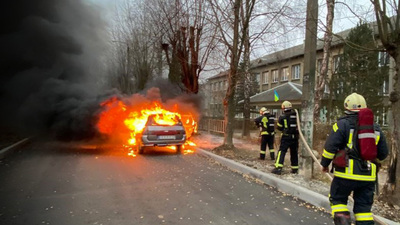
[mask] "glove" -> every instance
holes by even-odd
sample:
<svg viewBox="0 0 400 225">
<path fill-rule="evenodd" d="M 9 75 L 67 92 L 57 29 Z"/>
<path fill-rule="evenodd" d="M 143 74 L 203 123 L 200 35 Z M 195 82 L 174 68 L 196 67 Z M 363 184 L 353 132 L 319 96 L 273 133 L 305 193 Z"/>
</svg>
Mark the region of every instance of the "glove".
<svg viewBox="0 0 400 225">
<path fill-rule="evenodd" d="M 329 167 L 322 167 L 322 172 L 326 173 L 329 172 Z"/>
</svg>

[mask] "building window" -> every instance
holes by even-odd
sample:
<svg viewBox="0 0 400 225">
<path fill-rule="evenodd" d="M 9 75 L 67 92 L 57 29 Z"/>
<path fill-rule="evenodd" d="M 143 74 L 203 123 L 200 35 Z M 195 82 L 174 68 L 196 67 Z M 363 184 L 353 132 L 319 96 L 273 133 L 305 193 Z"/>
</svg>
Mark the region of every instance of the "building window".
<svg viewBox="0 0 400 225">
<path fill-rule="evenodd" d="M 389 82 L 386 78 L 383 82 L 382 89 L 383 92 L 382 93 L 387 96 L 389 93 Z"/>
<path fill-rule="evenodd" d="M 254 74 L 256 77 L 256 82 L 259 83 L 260 83 L 260 75 L 261 74 L 258 73 Z"/>
<path fill-rule="evenodd" d="M 301 73 L 300 69 L 300 67 L 301 69 L 300 64 L 296 64 L 298 65 L 293 65 L 292 68 L 292 80 L 296 80 L 300 79 L 300 71 Z"/>
<path fill-rule="evenodd" d="M 324 88 L 324 93 L 329 94 L 330 92 L 330 90 L 328 84 L 325 83 Z"/>
<path fill-rule="evenodd" d="M 342 55 L 336 55 L 334 56 L 333 57 L 333 72 L 336 73 L 338 72 L 339 68 L 339 67 L 341 60 Z"/>
<path fill-rule="evenodd" d="M 289 76 L 289 68 L 287 67 L 285 67 L 281 69 L 282 73 L 281 78 L 282 81 L 287 81 Z"/>
<path fill-rule="evenodd" d="M 382 120 L 382 125 L 384 126 L 388 126 L 387 115 L 386 109 L 384 108 L 383 107 Z"/>
<path fill-rule="evenodd" d="M 269 78 L 269 72 L 267 71 L 262 74 L 263 84 L 268 84 Z"/>
<path fill-rule="evenodd" d="M 337 86 L 336 93 L 339 94 L 343 94 L 344 92 L 344 86 L 343 81 L 340 81 Z"/>
<path fill-rule="evenodd" d="M 273 83 L 277 83 L 278 81 L 278 70 L 272 70 L 272 81 Z"/>
<path fill-rule="evenodd" d="M 389 60 L 390 58 L 388 53 L 386 52 L 379 52 L 378 57 L 378 66 L 380 67 L 387 66 L 389 64 Z"/>
</svg>

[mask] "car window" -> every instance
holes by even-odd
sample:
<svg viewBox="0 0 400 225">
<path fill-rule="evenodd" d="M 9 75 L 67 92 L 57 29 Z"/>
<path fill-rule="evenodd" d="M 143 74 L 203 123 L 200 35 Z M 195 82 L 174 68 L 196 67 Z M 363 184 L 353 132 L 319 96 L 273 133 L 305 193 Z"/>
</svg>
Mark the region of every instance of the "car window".
<svg viewBox="0 0 400 225">
<path fill-rule="evenodd" d="M 160 119 L 161 120 L 165 119 L 164 118 L 165 117 L 161 114 L 157 115 L 150 115 L 146 124 L 148 126 L 169 126 L 178 125 L 182 125 L 182 123 L 178 116 L 174 115 L 169 116 L 171 117 L 165 118 L 166 120 L 175 122 L 173 123 L 175 124 L 160 124 L 156 122 Z"/>
</svg>

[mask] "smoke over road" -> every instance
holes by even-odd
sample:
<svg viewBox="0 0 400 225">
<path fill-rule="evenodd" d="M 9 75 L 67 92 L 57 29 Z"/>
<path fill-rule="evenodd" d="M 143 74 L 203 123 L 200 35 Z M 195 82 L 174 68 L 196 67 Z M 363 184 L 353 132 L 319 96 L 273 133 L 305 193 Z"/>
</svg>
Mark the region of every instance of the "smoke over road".
<svg viewBox="0 0 400 225">
<path fill-rule="evenodd" d="M 16 129 L 27 134 L 42 132 L 50 132 L 60 137 L 74 138 L 81 135 L 89 136 L 94 134 L 92 116 L 97 109 L 98 103 L 101 99 L 98 94 L 98 84 L 102 77 L 102 64 L 99 56 L 103 55 L 105 43 L 102 39 L 105 32 L 105 27 L 99 12 L 94 6 L 90 6 L 82 0 L 13 0 L 0 3 L 0 101 L 1 106 L 0 115 L 0 129 Z"/>
<path fill-rule="evenodd" d="M 96 127 L 98 116 L 101 112 L 100 103 L 113 96 L 132 103 L 132 96 L 123 96 L 114 90 L 104 90 L 105 76 L 105 57 L 107 42 L 107 28 L 101 16 L 101 11 L 95 6 L 84 0 L 14 0 L 0 2 L 0 99 L 0 129 L 13 131 L 24 135 L 49 134 L 63 140 L 90 138 L 99 133 Z M 162 101 L 171 100 L 188 104 L 200 105 L 200 97 L 182 95 L 182 90 L 162 80 L 148 84 L 142 95 L 154 87 L 158 87 L 162 94 Z"/>
</svg>

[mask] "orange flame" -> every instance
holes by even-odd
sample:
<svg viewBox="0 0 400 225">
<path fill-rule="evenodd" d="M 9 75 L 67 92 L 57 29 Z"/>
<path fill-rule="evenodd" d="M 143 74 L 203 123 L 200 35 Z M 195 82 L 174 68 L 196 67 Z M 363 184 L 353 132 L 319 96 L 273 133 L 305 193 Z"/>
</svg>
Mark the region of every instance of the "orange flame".
<svg viewBox="0 0 400 225">
<path fill-rule="evenodd" d="M 154 115 L 154 122 L 161 125 L 173 125 L 179 122 L 178 118 L 181 120 L 186 132 L 187 138 L 197 132 L 197 123 L 193 116 L 193 112 L 185 112 L 176 101 L 172 108 L 168 110 L 157 100 L 150 101 L 142 96 L 136 95 L 131 98 L 131 100 L 138 100 L 139 104 L 128 104 L 132 102 L 127 101 L 125 102 L 114 97 L 111 98 L 101 103 L 103 111 L 99 115 L 99 119 L 97 126 L 99 132 L 119 142 L 125 143 L 124 145 L 130 152 L 127 154 L 134 157 L 136 156 L 132 148 L 137 145 L 136 137 L 144 130 L 147 120 L 150 115 Z M 195 146 L 194 142 L 188 141 L 183 145 L 190 146 Z"/>
</svg>

